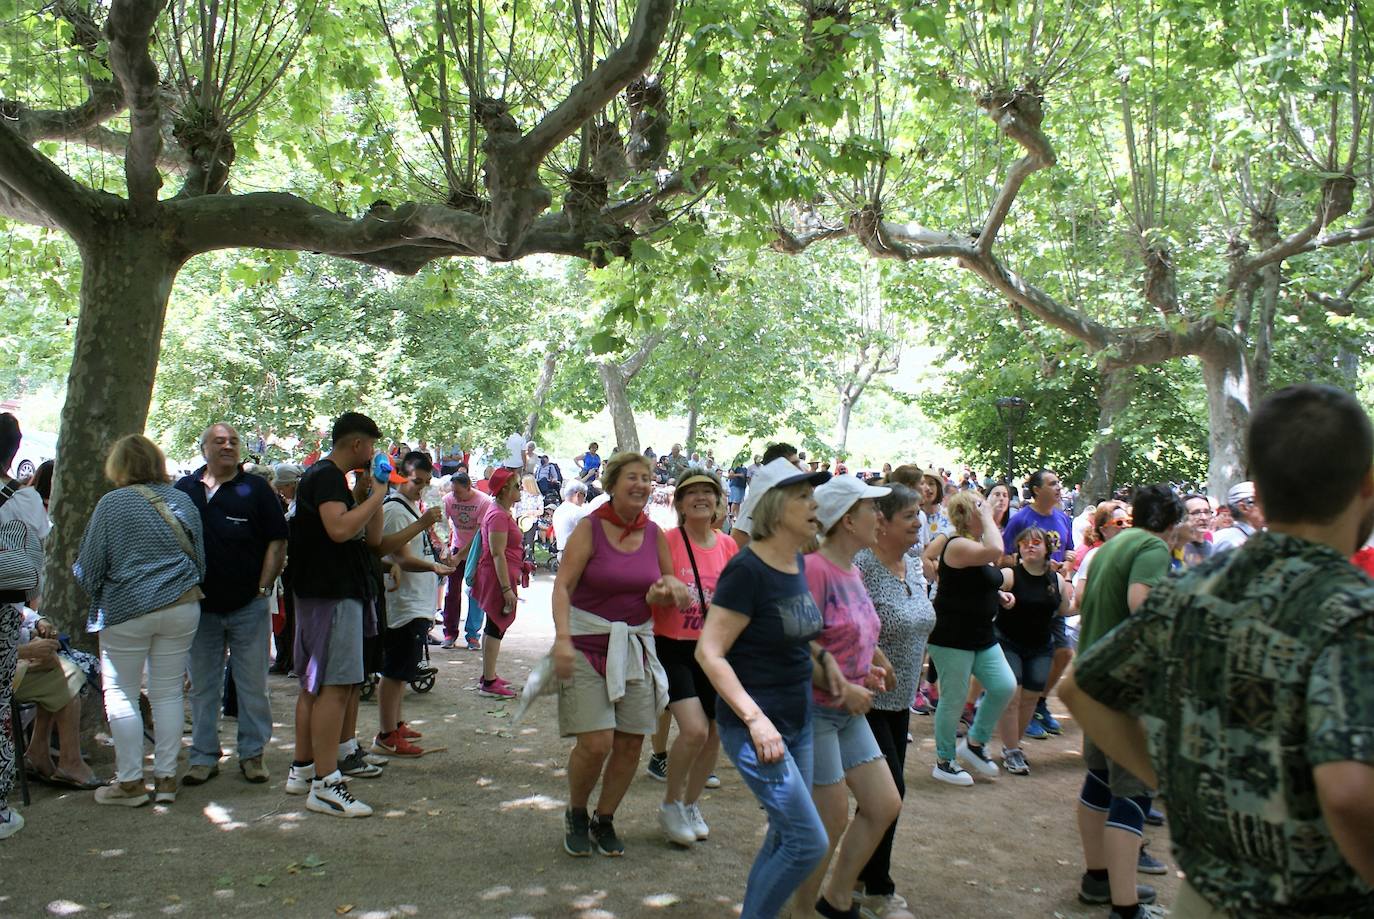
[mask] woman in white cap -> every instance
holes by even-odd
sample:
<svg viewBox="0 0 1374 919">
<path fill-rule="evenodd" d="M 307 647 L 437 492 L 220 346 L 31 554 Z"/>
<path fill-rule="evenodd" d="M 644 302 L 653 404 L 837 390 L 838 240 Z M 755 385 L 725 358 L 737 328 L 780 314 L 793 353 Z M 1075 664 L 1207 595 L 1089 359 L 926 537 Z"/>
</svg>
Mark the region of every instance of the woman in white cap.
<svg viewBox="0 0 1374 919">
<path fill-rule="evenodd" d="M 817 515 L 824 537 L 820 550 L 806 558 L 806 579 L 825 623 L 818 642 L 838 664 L 846 681 L 838 699 L 819 689 L 813 690 L 814 772 L 812 797 L 826 827 L 835 864 L 824 893 L 817 897 L 829 860 L 824 858 L 798 891 L 794 911 L 811 909 L 829 919 L 858 919 L 860 908 L 853 896 L 856 879 L 901 809 L 901 801 L 884 755 L 865 716 L 872 707 L 873 691 L 895 689 L 892 666 L 877 644 L 881 624 L 858 569 L 852 563 L 857 552 L 876 545 L 879 516 L 873 500 L 890 495 L 890 487 L 872 487 L 851 476 L 837 476 L 816 489 Z M 858 809 L 851 823 L 847 788 L 853 792 Z"/>
<path fill-rule="evenodd" d="M 739 550 L 734 541 L 714 527 L 724 518 L 725 498 L 719 476 L 701 467 L 687 468 L 672 497 L 679 526 L 665 532 L 675 576 L 686 585 L 690 600 L 686 606 L 662 605 L 653 607 L 655 642 L 659 659 L 667 675 L 669 711 L 678 724 L 678 735 L 667 754 L 665 799 L 660 807 L 659 822 L 670 843 L 689 847 L 710 832 L 697 803 L 715 766 L 720 746 L 715 723 L 716 694 L 695 656 L 705 614 L 723 569 Z"/>
<path fill-rule="evenodd" d="M 825 624 L 805 579 L 802 549 L 816 538 L 818 526 L 813 488 L 829 479 L 829 472 L 801 472 L 786 459 L 778 457 L 757 472 L 741 513 L 751 515 L 751 540 L 722 571 L 695 653 L 724 706 L 717 705 L 717 724 L 722 746 L 768 816 L 769 829 L 748 877 L 741 919 L 772 919 L 787 907 L 788 899 L 826 855 L 829 840 L 811 797 L 813 753 L 811 686 L 819 678 L 839 695 L 845 681 L 834 659 L 814 642 Z"/>
</svg>

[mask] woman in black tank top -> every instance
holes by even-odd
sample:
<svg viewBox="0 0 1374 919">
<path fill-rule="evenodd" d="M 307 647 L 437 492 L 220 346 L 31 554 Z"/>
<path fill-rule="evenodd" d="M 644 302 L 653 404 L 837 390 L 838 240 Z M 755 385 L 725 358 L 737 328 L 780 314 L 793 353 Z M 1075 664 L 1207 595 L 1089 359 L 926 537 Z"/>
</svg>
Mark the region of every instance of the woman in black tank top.
<svg viewBox="0 0 1374 919">
<path fill-rule="evenodd" d="M 1055 618 L 1068 612 L 1070 589 L 1061 576 L 1049 567 L 1047 533 L 1032 526 L 1018 534 L 1016 545 L 1019 561 L 1013 568 L 1002 570 L 1015 601 L 1014 605 L 1000 612 L 996 621 L 997 638 L 1018 686 L 1017 695 L 1007 707 L 998 726 L 1006 768 L 1015 774 L 1028 775 L 1030 768 L 1020 747 L 1020 740 L 1034 715 L 1036 705 L 1047 684 L 1054 657 L 1052 634 Z"/>
<path fill-rule="evenodd" d="M 935 597 L 936 625 L 927 647 L 939 673 L 940 692 L 935 719 L 937 762 L 931 776 L 950 785 L 972 786 L 974 778 L 957 764 L 956 757 L 983 776 L 996 776 L 1000 770 L 983 750 L 1015 688 L 1015 681 L 997 641 L 994 626 L 1000 604 L 1013 602 L 1011 595 L 1003 592 L 1004 575 L 995 565 L 1004 552 L 991 507 L 979 493 L 967 491 L 952 497 L 948 506 L 949 520 L 956 533 L 941 549 L 939 559 L 939 589 Z M 986 693 L 965 739 L 956 745 L 956 729 L 970 680 L 975 675 Z"/>
</svg>

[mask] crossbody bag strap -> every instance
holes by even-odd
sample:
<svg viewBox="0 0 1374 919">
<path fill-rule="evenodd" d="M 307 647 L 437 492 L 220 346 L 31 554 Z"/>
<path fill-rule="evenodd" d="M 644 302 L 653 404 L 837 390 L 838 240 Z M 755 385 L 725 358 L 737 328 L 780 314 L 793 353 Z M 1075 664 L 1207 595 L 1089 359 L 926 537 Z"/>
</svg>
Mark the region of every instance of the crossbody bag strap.
<svg viewBox="0 0 1374 919">
<path fill-rule="evenodd" d="M 707 605 L 702 584 L 694 554 L 690 537 L 684 528 L 683 533 L 683 538 L 689 560 L 693 573 L 698 594 L 701 614 L 704 617 L 707 611 Z"/>
<path fill-rule="evenodd" d="M 196 556 L 192 542 L 184 526 L 175 516 L 162 498 L 145 485 L 131 485 L 132 490 L 144 497 L 168 524 L 185 554 L 195 562 Z"/>
<path fill-rule="evenodd" d="M 6 502 L 22 487 L 17 479 L 12 479 L 7 483 L 0 487 L 0 507 L 3 507 Z"/>
</svg>

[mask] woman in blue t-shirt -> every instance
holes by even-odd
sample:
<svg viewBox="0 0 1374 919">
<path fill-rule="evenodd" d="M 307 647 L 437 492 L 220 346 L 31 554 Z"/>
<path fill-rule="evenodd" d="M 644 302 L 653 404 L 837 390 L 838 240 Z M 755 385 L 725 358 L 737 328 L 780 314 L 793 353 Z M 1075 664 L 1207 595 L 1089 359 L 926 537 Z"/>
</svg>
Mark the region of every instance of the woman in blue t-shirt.
<svg viewBox="0 0 1374 919">
<path fill-rule="evenodd" d="M 804 473 L 781 457 L 760 469 L 744 511 L 752 512 L 751 543 L 729 562 L 720 576 L 695 654 L 723 703 L 716 711 L 721 745 L 768 815 L 769 830 L 748 877 L 741 919 L 771 919 L 786 907 L 788 899 L 827 853 L 828 837 L 811 797 L 812 762 L 811 687 L 817 676 L 837 696 L 845 680 L 835 660 L 815 643 L 824 622 L 806 581 L 801 549 L 817 537 L 818 523 L 813 487 L 829 479 L 829 472 Z"/>
</svg>

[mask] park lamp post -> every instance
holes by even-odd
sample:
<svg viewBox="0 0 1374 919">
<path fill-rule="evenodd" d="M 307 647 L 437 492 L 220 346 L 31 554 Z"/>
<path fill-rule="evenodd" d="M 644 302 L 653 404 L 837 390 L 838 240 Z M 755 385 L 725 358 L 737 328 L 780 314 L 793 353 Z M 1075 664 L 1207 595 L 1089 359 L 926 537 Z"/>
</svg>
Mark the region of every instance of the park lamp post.
<svg viewBox="0 0 1374 919">
<path fill-rule="evenodd" d="M 1021 397 L 1000 397 L 995 400 L 995 405 L 998 416 L 1006 430 L 1006 455 L 1007 483 L 1011 483 L 1014 477 L 1014 437 L 1016 429 L 1022 424 L 1029 409 L 1029 403 Z"/>
</svg>

